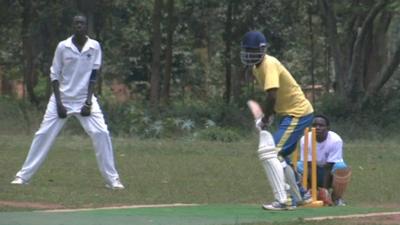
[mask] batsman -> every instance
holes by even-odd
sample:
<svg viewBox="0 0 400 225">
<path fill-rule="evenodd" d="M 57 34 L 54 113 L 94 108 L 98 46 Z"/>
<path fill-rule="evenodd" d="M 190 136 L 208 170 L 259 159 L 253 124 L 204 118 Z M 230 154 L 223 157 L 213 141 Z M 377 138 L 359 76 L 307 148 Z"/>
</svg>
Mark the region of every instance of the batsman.
<svg viewBox="0 0 400 225">
<path fill-rule="evenodd" d="M 292 165 L 288 156 L 295 150 L 298 141 L 301 137 L 305 128 L 311 125 L 313 118 L 313 108 L 311 104 L 305 96 L 301 88 L 291 74 L 282 64 L 278 59 L 266 53 L 268 43 L 264 35 L 258 31 L 249 31 L 244 36 L 241 43 L 241 61 L 251 70 L 259 85 L 265 93 L 265 101 L 261 103 L 261 108 L 263 113 L 255 118 L 255 126 L 260 132 L 260 138 L 258 154 L 266 173 L 268 179 L 273 191 L 275 200 L 270 204 L 264 204 L 262 207 L 267 210 L 285 210 L 290 209 L 299 204 L 303 204 L 306 200 L 303 195 L 302 188 L 297 181 Z M 266 130 L 274 117 L 279 118 L 279 125 L 277 131 L 272 135 Z M 249 104 L 250 108 L 256 104 L 253 100 Z"/>
</svg>

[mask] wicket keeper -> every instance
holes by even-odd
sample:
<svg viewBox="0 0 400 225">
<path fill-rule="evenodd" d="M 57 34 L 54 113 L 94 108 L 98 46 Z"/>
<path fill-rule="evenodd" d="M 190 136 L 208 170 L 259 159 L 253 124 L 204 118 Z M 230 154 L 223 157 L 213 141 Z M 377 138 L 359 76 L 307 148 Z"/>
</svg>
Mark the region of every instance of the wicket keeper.
<svg viewBox="0 0 400 225">
<path fill-rule="evenodd" d="M 351 170 L 344 161 L 343 156 L 343 141 L 338 134 L 330 130 L 330 121 L 325 115 L 315 115 L 312 125 L 316 129 L 317 153 L 316 161 L 317 163 L 317 187 L 324 189 L 319 191 L 331 191 L 331 193 L 327 193 L 329 196 L 323 198 L 324 203 L 329 205 L 333 204 L 337 206 L 345 206 L 345 202 L 343 200 L 343 196 L 351 177 Z M 301 161 L 298 162 L 297 168 L 300 173 L 303 174 L 304 156 L 304 137 L 302 137 L 300 141 L 301 157 Z M 311 151 L 309 151 L 307 162 L 310 164 L 312 159 Z M 311 149 L 311 134 L 309 134 L 309 144 L 308 149 Z M 310 172 L 308 175 L 310 181 Z"/>
</svg>

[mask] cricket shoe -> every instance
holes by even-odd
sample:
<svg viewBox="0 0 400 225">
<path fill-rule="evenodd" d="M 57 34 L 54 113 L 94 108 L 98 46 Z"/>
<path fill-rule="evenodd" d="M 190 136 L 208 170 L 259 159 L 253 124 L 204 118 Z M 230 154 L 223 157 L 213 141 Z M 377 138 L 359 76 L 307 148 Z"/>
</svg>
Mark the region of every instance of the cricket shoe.
<svg viewBox="0 0 400 225">
<path fill-rule="evenodd" d="M 310 191 L 308 191 L 304 193 L 302 197 L 302 200 L 297 202 L 297 203 L 299 206 L 302 205 L 306 205 L 312 203 L 312 196 Z"/>
<path fill-rule="evenodd" d="M 109 183 L 106 184 L 106 188 L 113 190 L 120 190 L 125 189 L 124 185 L 121 183 L 119 179 L 116 179 L 113 183 L 109 184 Z"/>
<path fill-rule="evenodd" d="M 279 211 L 288 210 L 292 210 L 296 208 L 296 206 L 294 205 L 290 205 L 277 202 L 279 201 L 275 201 L 270 204 L 266 204 L 262 205 L 262 209 L 266 210 Z"/>
<path fill-rule="evenodd" d="M 28 181 L 24 180 L 23 179 L 19 177 L 15 177 L 15 178 L 12 182 L 11 180 L 11 184 L 18 185 L 25 185 L 29 184 Z"/>
<path fill-rule="evenodd" d="M 346 203 L 342 200 L 344 199 L 338 198 L 340 199 L 335 200 L 334 204 L 336 205 L 334 206 L 346 206 Z"/>
</svg>

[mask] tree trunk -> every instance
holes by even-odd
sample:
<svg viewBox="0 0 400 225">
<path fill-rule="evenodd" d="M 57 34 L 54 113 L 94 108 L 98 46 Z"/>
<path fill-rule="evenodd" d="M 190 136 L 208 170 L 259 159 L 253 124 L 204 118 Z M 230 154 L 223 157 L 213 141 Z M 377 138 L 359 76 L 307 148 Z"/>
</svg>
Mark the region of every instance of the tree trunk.
<svg viewBox="0 0 400 225">
<path fill-rule="evenodd" d="M 370 97 L 377 93 L 391 77 L 395 72 L 400 64 L 400 45 L 399 45 L 396 50 L 390 62 L 385 66 L 384 66 L 379 74 L 370 85 L 370 86 L 367 92 L 367 97 Z"/>
<path fill-rule="evenodd" d="M 366 60 L 366 71 L 364 81 L 364 85 L 368 91 L 370 85 L 374 82 L 374 78 L 378 76 L 375 75 L 379 74 L 382 67 L 389 59 L 388 51 L 389 51 L 387 31 L 392 18 L 392 13 L 384 13 L 379 17 L 374 26 L 374 32 L 376 35 L 371 37 L 368 43 L 370 52 Z"/>
<path fill-rule="evenodd" d="M 152 22 L 153 29 L 152 36 L 152 62 L 151 75 L 150 86 L 151 84 L 150 91 L 150 101 L 153 108 L 157 108 L 159 103 L 160 80 L 160 62 L 161 56 L 160 58 L 161 48 L 161 10 L 162 4 L 161 0 L 155 0 L 154 3 Z"/>
<path fill-rule="evenodd" d="M 232 75 L 233 75 L 232 80 L 232 102 L 235 103 L 239 103 L 239 99 L 240 100 L 243 93 L 242 91 L 242 87 L 246 87 L 247 83 L 246 82 L 246 74 L 245 76 L 246 70 L 244 67 L 242 67 L 236 66 L 238 67 L 234 67 Z"/>
<path fill-rule="evenodd" d="M 335 89 L 337 93 L 341 96 L 345 96 L 345 71 L 342 59 L 342 54 L 338 37 L 336 21 L 336 17 L 335 13 L 333 9 L 333 3 L 329 0 L 319 0 L 319 5 L 321 9 L 321 15 L 326 27 L 327 36 L 330 47 L 331 54 L 334 60 L 334 67 L 335 81 L 336 81 L 335 85 Z"/>
<path fill-rule="evenodd" d="M 174 0 L 168 0 L 167 6 L 168 16 L 167 41 L 166 45 L 165 72 L 163 89 L 162 94 L 162 98 L 164 103 L 166 104 L 169 102 L 170 90 L 170 85 L 172 73 L 173 51 L 173 36 L 175 28 L 174 13 Z"/>
<path fill-rule="evenodd" d="M 310 8 L 308 10 L 308 19 L 309 25 L 310 51 L 310 65 L 311 83 L 311 88 L 312 86 L 311 93 L 311 102 L 315 109 L 316 106 L 315 103 L 315 72 L 314 74 L 315 69 L 315 65 L 314 48 L 314 35 L 312 27 L 313 27 L 313 21 L 312 16 L 313 18 L 312 12 L 311 5 Z"/>
<path fill-rule="evenodd" d="M 46 99 L 48 99 L 52 93 L 52 88 L 50 76 L 50 68 L 54 51 L 59 40 L 56 39 L 57 33 L 55 29 L 55 22 L 51 20 L 47 20 L 44 24 L 43 28 L 40 33 L 41 44 L 42 48 L 43 59 L 40 65 L 40 69 L 41 73 L 42 74 L 47 77 L 46 82 Z"/>
<path fill-rule="evenodd" d="M 230 103 L 231 91 L 232 74 L 231 57 L 232 33 L 232 5 L 232 1 L 229 1 L 227 8 L 226 14 L 225 35 L 224 39 L 225 41 L 225 91 L 224 95 L 225 103 Z"/>
<path fill-rule="evenodd" d="M 370 46 L 366 44 L 369 35 L 372 35 L 373 29 L 373 23 L 379 12 L 380 13 L 388 2 L 386 1 L 381 1 L 377 3 L 371 8 L 363 22 L 361 28 L 358 29 L 357 36 L 355 42 L 353 46 L 353 50 L 350 65 L 347 82 L 348 85 L 347 90 L 348 96 L 353 103 L 356 103 L 364 93 L 365 89 L 362 85 L 363 81 L 363 75 L 365 74 L 366 64 L 366 57 L 367 53 L 366 48 L 369 48 Z"/>
<path fill-rule="evenodd" d="M 33 45 L 34 47 L 33 39 L 31 31 L 31 21 L 33 20 L 32 13 L 33 15 L 32 2 L 29 0 L 24 0 L 23 2 L 22 23 L 22 27 L 21 31 L 23 50 L 24 72 L 24 81 L 26 88 L 29 100 L 36 105 L 40 103 L 37 97 L 34 92 L 34 88 L 37 83 L 37 75 L 35 72 L 36 66 L 34 60 L 34 56 Z"/>
<path fill-rule="evenodd" d="M 393 57 L 387 57 L 389 54 L 386 38 L 392 15 L 385 9 L 392 1 L 387 1 L 383 0 L 376 2 L 358 2 L 358 9 L 363 8 L 368 10 L 366 11 L 358 10 L 350 19 L 346 21 L 342 18 L 341 24 L 348 23 L 347 28 L 341 28 L 344 30 L 343 35 L 339 36 L 333 4 L 330 0 L 319 0 L 324 22 L 327 30 L 328 42 L 330 46 L 333 59 L 337 85 L 336 91 L 341 95 L 346 98 L 348 105 L 357 110 L 361 109 L 367 100 L 378 92 L 394 73 L 400 62 L 400 47 L 399 45 Z M 363 4 L 361 8 L 360 4 Z"/>
<path fill-rule="evenodd" d="M 0 95 L 12 95 L 12 85 L 9 79 L 5 75 L 3 67 L 0 64 Z"/>
</svg>

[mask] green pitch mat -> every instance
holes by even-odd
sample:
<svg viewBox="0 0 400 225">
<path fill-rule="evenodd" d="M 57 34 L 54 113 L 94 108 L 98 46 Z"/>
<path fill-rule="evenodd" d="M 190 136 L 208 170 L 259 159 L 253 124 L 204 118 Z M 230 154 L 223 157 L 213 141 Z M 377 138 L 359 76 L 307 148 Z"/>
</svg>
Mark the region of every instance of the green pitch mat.
<svg viewBox="0 0 400 225">
<path fill-rule="evenodd" d="M 100 209 L 84 211 L 68 212 L 42 212 L 38 211 L 32 212 L 6 212 L 0 213 L 0 225 L 27 225 L 65 225 L 69 224 L 90 225 L 124 225 L 128 224 L 143 225 L 168 225 L 173 224 L 200 225 L 235 224 L 257 222 L 281 222 L 313 217 L 361 214 L 376 212 L 381 212 L 384 210 L 377 208 L 345 207 L 302 208 L 289 211 L 264 211 L 257 205 L 199 205 L 197 206 L 181 206 L 177 207 L 114 209 Z"/>
</svg>

